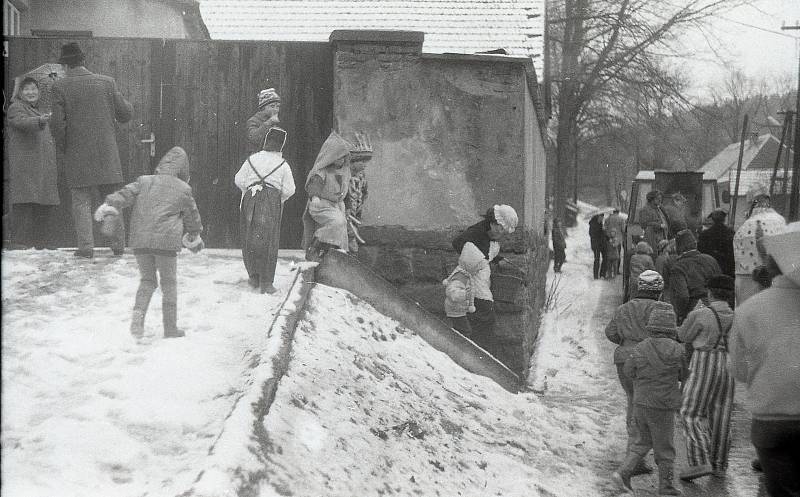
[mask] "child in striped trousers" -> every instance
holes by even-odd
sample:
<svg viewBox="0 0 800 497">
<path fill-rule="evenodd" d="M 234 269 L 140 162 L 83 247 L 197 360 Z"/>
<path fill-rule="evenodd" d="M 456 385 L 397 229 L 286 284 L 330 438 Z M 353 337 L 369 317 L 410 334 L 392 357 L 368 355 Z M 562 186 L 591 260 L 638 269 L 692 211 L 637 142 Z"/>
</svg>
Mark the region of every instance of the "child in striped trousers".
<svg viewBox="0 0 800 497">
<path fill-rule="evenodd" d="M 680 415 L 684 426 L 689 467 L 680 473 L 680 478 L 686 481 L 712 474 L 721 476 L 727 468 L 730 443 L 730 431 L 731 415 L 734 393 L 734 380 L 727 368 L 728 348 L 728 334 L 733 322 L 733 312 L 729 304 L 734 294 L 734 280 L 725 274 L 709 278 L 707 285 L 710 302 L 708 307 L 702 307 L 691 312 L 678 330 L 678 339 L 685 343 L 691 343 L 694 350 L 691 360 L 689 377 L 684 387 Z"/>
</svg>

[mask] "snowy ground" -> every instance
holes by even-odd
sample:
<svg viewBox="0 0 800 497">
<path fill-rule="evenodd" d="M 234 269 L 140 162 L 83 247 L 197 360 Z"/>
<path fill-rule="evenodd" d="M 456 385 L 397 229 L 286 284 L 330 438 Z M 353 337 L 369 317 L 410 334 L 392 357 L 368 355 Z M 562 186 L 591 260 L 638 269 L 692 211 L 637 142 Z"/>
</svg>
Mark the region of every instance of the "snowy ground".
<svg viewBox="0 0 800 497">
<path fill-rule="evenodd" d="M 280 260 L 275 295 L 261 295 L 250 289 L 240 257 L 233 251 L 209 251 L 194 255 L 183 251 L 178 260 L 179 325 L 188 336 L 178 339 L 162 339 L 160 291 L 155 294 L 146 320 L 146 342 L 137 344 L 128 333 L 129 316 L 138 282 L 137 264 L 131 254 L 119 259 L 99 255 L 94 261 L 76 260 L 69 251 L 3 251 L 2 260 L 2 493 L 3 497 L 176 495 L 187 489 L 197 477 L 238 398 L 251 386 L 253 370 L 267 342 L 266 332 L 298 269 L 290 260 Z M 249 432 L 249 425 L 237 428 Z"/>
<path fill-rule="evenodd" d="M 613 288 L 614 282 L 594 281 L 587 267 L 586 224 L 583 219 L 571 238 L 557 308 L 545 316 L 532 386 L 540 393 L 510 394 L 489 380 L 468 373 L 406 329 L 346 292 L 318 285 L 312 293 L 307 317 L 296 330 L 292 362 L 265 423 L 273 450 L 262 495 L 423 495 L 580 496 L 615 495 L 606 479 L 624 451 L 623 398 L 611 362 L 613 347 L 601 333 L 608 316 L 600 300 L 601 290 Z"/>
<path fill-rule="evenodd" d="M 206 251 L 198 255 L 183 253 L 179 260 L 179 326 L 188 332 L 184 339 L 160 339 L 160 294 L 156 292 L 146 325 L 148 340 L 136 344 L 128 334 L 129 314 L 137 284 L 136 263 L 130 254 L 119 260 L 99 256 L 94 262 L 76 261 L 69 252 L 2 252 L 2 497 L 234 495 L 238 480 L 261 486 L 259 495 L 330 496 L 392 495 L 597 497 L 618 495 L 607 480 L 624 453 L 624 398 L 611 360 L 613 347 L 602 332 L 621 296 L 620 281 L 592 280 L 586 221 L 583 216 L 571 231 L 562 275 L 548 274 L 548 288 L 560 277 L 555 307 L 544 315 L 527 392 L 514 396 L 484 377 L 469 374 L 413 333 L 345 291 L 319 285 L 312 290 L 304 317 L 298 324 L 288 373 L 279 383 L 274 404 L 259 427 L 254 407 L 261 399 L 263 381 L 274 376 L 272 361 L 281 345 L 280 335 L 266 333 L 274 318 L 278 324 L 292 312 L 298 285 L 286 294 L 300 266 L 285 258 L 279 263 L 277 296 L 255 294 L 247 285 L 241 261 L 234 251 Z M 753 490 L 754 478 L 748 471 L 748 443 L 739 441 L 740 454 L 730 486 Z M 755 495 L 755 491 L 711 493 L 683 486 L 688 495 Z M 639 478 L 639 488 L 653 488 L 653 479 Z"/>
</svg>

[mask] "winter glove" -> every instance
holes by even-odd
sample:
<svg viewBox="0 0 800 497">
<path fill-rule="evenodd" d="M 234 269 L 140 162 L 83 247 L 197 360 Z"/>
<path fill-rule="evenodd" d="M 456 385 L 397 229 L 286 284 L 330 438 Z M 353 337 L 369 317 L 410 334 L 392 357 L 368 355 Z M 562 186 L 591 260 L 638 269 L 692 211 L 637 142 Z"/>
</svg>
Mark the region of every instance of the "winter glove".
<svg viewBox="0 0 800 497">
<path fill-rule="evenodd" d="M 118 216 L 119 212 L 116 208 L 106 203 L 104 203 L 98 207 L 94 214 L 94 219 L 98 222 L 102 222 L 106 216 Z"/>
<path fill-rule="evenodd" d="M 182 238 L 182 244 L 193 253 L 197 253 L 206 248 L 202 239 L 199 234 L 195 234 L 185 233 Z"/>
<path fill-rule="evenodd" d="M 474 305 L 470 305 L 468 308 L 468 313 L 472 313 L 476 312 L 476 307 Z"/>
</svg>

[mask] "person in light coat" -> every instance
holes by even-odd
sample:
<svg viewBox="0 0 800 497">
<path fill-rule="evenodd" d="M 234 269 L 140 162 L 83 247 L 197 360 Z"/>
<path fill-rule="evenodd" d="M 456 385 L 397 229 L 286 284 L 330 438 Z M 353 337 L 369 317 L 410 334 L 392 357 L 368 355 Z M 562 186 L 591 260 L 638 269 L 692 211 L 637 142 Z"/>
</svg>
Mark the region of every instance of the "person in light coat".
<svg viewBox="0 0 800 497">
<path fill-rule="evenodd" d="M 39 84 L 34 78 L 24 78 L 20 85 L 19 93 L 13 100 L 7 111 L 8 137 L 7 148 L 10 178 L 10 193 L 12 209 L 13 240 L 19 248 L 53 248 L 51 226 L 53 214 L 53 207 L 60 204 L 57 182 L 58 178 L 55 146 L 49 128 L 50 114 L 39 107 Z"/>
<path fill-rule="evenodd" d="M 446 315 L 451 321 L 452 327 L 460 332 L 468 338 L 472 338 L 472 330 L 467 317 L 467 313 L 474 313 L 476 309 L 474 303 L 473 279 L 477 276 L 480 271 L 488 268 L 488 262 L 478 248 L 472 242 L 467 242 L 462 249 L 457 266 L 443 282 L 445 289 L 445 297 L 444 306 Z"/>
<path fill-rule="evenodd" d="M 731 332 L 729 368 L 735 379 L 744 383 L 747 388 L 748 407 L 752 414 L 751 437 L 766 478 L 766 487 L 772 497 L 800 496 L 800 352 L 800 258 L 800 222 L 792 222 L 785 227 L 785 232 L 764 237 L 763 242 L 767 255 L 773 259 L 782 273 L 773 279 L 772 286 L 752 296 L 737 307 Z"/>
<path fill-rule="evenodd" d="M 235 184 L 242 192 L 240 203 L 240 235 L 242 243 L 243 261 L 249 277 L 249 284 L 254 288 L 259 288 L 262 293 L 274 293 L 276 290 L 273 284 L 278 255 L 283 203 L 295 194 L 295 184 L 291 167 L 281 155 L 287 133 L 279 127 L 273 127 L 266 133 L 264 150 L 254 153 L 244 162 L 235 176 Z"/>
</svg>

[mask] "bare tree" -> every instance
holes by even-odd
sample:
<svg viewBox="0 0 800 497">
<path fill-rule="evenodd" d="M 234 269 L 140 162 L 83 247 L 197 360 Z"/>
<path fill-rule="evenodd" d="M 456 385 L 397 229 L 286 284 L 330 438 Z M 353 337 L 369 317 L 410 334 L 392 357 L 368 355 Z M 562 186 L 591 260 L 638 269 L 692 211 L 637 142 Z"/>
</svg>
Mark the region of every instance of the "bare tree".
<svg viewBox="0 0 800 497">
<path fill-rule="evenodd" d="M 573 170 L 580 124 L 590 104 L 614 93 L 613 84 L 619 82 L 646 87 L 657 87 L 660 72 L 656 70 L 660 56 L 676 54 L 672 44 L 675 37 L 687 28 L 701 26 L 711 17 L 747 1 L 743 0 L 560 0 L 549 0 L 549 34 L 553 59 L 554 79 L 557 83 L 557 101 L 556 160 L 554 188 L 555 207 L 558 216 L 563 216 L 564 202 L 568 197 L 569 179 Z"/>
</svg>

